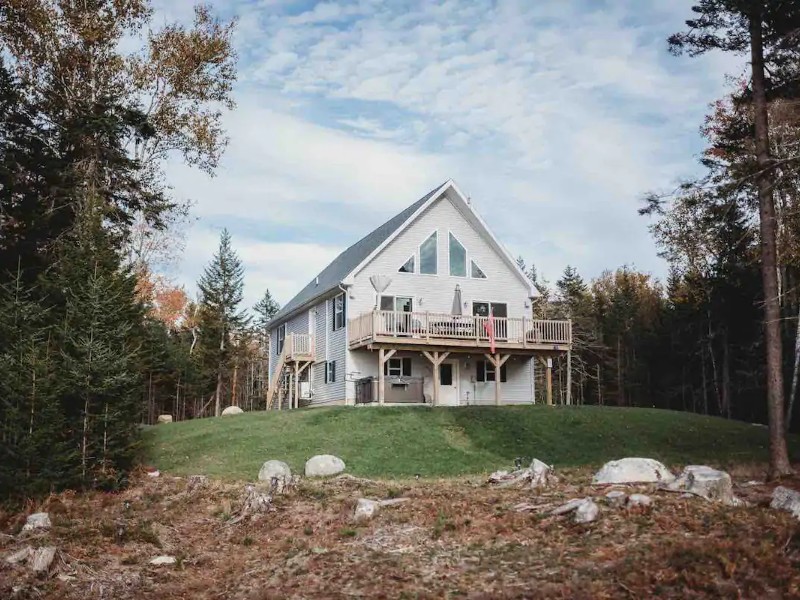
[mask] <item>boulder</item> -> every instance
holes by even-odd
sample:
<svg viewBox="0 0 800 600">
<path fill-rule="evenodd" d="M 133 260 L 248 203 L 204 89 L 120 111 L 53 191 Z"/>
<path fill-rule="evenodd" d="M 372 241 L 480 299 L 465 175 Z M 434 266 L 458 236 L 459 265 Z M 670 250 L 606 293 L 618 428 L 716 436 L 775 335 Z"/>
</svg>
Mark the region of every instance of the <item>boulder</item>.
<svg viewBox="0 0 800 600">
<path fill-rule="evenodd" d="M 574 522 L 579 523 L 588 523 L 594 521 L 597 517 L 599 513 L 599 506 L 593 501 L 587 498 L 581 505 L 579 505 L 575 511 L 574 518 Z"/>
<path fill-rule="evenodd" d="M 605 494 L 605 499 L 607 503 L 611 506 L 617 507 L 621 507 L 625 505 L 627 499 L 627 495 L 624 491 L 616 490 L 611 490 Z"/>
<path fill-rule="evenodd" d="M 675 478 L 668 468 L 658 461 L 647 458 L 630 457 L 608 462 L 594 475 L 593 484 L 616 484 L 639 483 L 671 483 Z"/>
<path fill-rule="evenodd" d="M 338 457 L 331 455 L 316 455 L 309 459 L 305 465 L 305 475 L 308 477 L 320 477 L 336 475 L 345 470 L 346 466 L 344 462 Z"/>
<path fill-rule="evenodd" d="M 628 507 L 641 507 L 650 506 L 652 503 L 652 499 L 648 496 L 644 494 L 640 494 L 631 494 L 627 499 L 627 503 Z"/>
<path fill-rule="evenodd" d="M 172 565 L 176 563 L 176 558 L 172 556 L 164 555 L 156 557 L 149 561 L 150 564 L 155 566 Z"/>
<path fill-rule="evenodd" d="M 29 531 L 37 529 L 46 529 L 51 527 L 52 525 L 48 512 L 41 512 L 39 513 L 34 513 L 28 516 L 25 524 L 23 527 L 23 531 Z"/>
<path fill-rule="evenodd" d="M 552 510 L 550 514 L 555 516 L 565 514 L 571 512 L 575 510 L 579 507 L 586 502 L 591 500 L 588 498 L 576 498 L 570 500 L 564 504 Z"/>
<path fill-rule="evenodd" d="M 800 492 L 781 486 L 774 488 L 771 504 L 771 508 L 783 510 L 790 512 L 796 518 L 800 519 Z"/>
<path fill-rule="evenodd" d="M 172 423 L 173 419 L 171 414 L 162 414 L 164 415 L 159 415 L 157 419 L 157 423 L 160 424 Z"/>
<path fill-rule="evenodd" d="M 728 473 L 702 465 L 690 465 L 685 468 L 679 477 L 667 486 L 668 490 L 685 492 L 731 506 L 735 506 L 741 503 L 733 494 L 732 480 Z"/>
<path fill-rule="evenodd" d="M 357 504 L 354 515 L 354 518 L 356 522 L 364 521 L 372 519 L 379 510 L 381 506 L 380 502 L 374 500 L 363 498 L 359 498 Z"/>
<path fill-rule="evenodd" d="M 289 482 L 292 476 L 290 468 L 285 462 L 278 460 L 267 460 L 261 467 L 257 478 L 262 481 L 272 482 L 273 478 L 279 478 L 285 482 Z"/>
<path fill-rule="evenodd" d="M 223 416 L 227 416 L 243 414 L 244 412 L 240 407 L 236 406 L 229 406 L 224 409 L 221 414 Z"/>
<path fill-rule="evenodd" d="M 553 473 L 553 467 L 543 462 L 538 459 L 534 458 L 529 468 L 531 476 L 531 488 L 534 489 L 543 488 L 553 484 L 557 483 L 557 479 Z"/>
<path fill-rule="evenodd" d="M 30 568 L 36 573 L 44 573 L 48 571 L 55 558 L 56 548 L 51 546 L 46 547 L 41 547 L 34 550 L 30 561 Z"/>
<path fill-rule="evenodd" d="M 27 546 L 5 557 L 5 561 L 9 564 L 17 564 L 23 562 L 27 560 L 33 552 L 33 548 L 31 546 Z"/>
</svg>

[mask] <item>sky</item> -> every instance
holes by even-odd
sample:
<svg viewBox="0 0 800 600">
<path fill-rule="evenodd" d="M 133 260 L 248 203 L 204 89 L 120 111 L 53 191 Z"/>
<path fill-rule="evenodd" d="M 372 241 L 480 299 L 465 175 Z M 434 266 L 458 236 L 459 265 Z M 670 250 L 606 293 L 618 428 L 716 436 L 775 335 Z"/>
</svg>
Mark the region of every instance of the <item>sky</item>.
<svg viewBox="0 0 800 600">
<path fill-rule="evenodd" d="M 587 280 L 626 264 L 662 278 L 667 271 L 648 232 L 648 219 L 636 214 L 646 192 L 672 189 L 679 181 L 697 174 L 702 142 L 699 129 L 710 103 L 727 92 L 726 74 L 742 73 L 744 58 L 715 54 L 697 58 L 670 56 L 665 39 L 690 17 L 691 0 L 575 0 L 341 1 L 219 0 L 211 5 L 219 17 L 239 19 L 235 37 L 239 76 L 234 92 L 237 108 L 223 116 L 230 143 L 214 178 L 175 162 L 166 171 L 175 196 L 195 202 L 185 252 L 170 273 L 194 296 L 195 282 L 216 248 L 221 228 L 228 227 L 245 268 L 245 304 L 251 307 L 268 287 L 282 305 L 344 249 L 445 180 L 454 179 L 503 244 L 554 283 L 567 264 L 575 267 Z M 156 0 L 155 24 L 191 20 L 192 4 L 185 0 Z"/>
</svg>

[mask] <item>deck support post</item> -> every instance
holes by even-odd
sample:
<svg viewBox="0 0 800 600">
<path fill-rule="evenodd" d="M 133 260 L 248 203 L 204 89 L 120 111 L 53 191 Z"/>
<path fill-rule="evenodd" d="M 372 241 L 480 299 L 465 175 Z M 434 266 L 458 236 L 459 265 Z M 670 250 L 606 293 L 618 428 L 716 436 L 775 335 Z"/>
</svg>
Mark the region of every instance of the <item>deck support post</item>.
<svg viewBox="0 0 800 600">
<path fill-rule="evenodd" d="M 548 407 L 553 405 L 552 380 L 552 358 L 547 356 L 546 361 L 546 383 L 547 403 Z"/>
<path fill-rule="evenodd" d="M 494 366 L 495 372 L 495 405 L 499 406 L 501 402 L 501 369 L 511 356 L 510 354 L 501 357 L 500 353 L 496 352 L 492 355 L 487 353 L 484 355 L 489 362 Z"/>
<path fill-rule="evenodd" d="M 378 401 L 379 405 L 383 405 L 385 402 L 385 363 L 396 353 L 396 349 L 387 350 L 383 348 L 379 348 L 378 356 L 379 358 L 379 367 L 378 390 Z"/>
<path fill-rule="evenodd" d="M 291 408 L 299 408 L 299 364 L 295 361 L 294 370 L 294 396 Z"/>
<path fill-rule="evenodd" d="M 566 386 L 567 386 L 566 393 L 566 404 L 571 406 L 571 388 L 572 382 L 571 359 L 571 349 L 568 349 L 566 356 L 567 367 Z"/>
<path fill-rule="evenodd" d="M 437 406 L 439 404 L 440 390 L 440 372 L 439 368 L 442 362 L 449 356 L 450 352 L 440 352 L 436 351 L 432 352 L 424 351 L 421 353 L 432 363 L 433 371 L 433 380 L 434 384 L 433 395 L 433 406 Z"/>
</svg>

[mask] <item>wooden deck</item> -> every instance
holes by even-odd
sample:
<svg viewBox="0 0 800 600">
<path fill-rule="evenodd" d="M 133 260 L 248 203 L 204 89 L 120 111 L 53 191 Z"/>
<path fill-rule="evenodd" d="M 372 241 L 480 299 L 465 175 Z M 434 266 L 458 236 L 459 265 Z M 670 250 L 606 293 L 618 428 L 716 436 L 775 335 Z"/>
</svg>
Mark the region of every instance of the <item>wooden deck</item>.
<svg viewBox="0 0 800 600">
<path fill-rule="evenodd" d="M 385 311 L 375 310 L 348 320 L 348 341 L 350 349 L 385 346 L 409 348 L 434 347 L 453 349 L 490 349 L 490 342 L 486 328 L 489 318 L 469 315 L 455 315 L 442 313 Z M 524 318 L 494 318 L 495 346 L 497 350 L 569 351 L 571 344 L 571 321 L 562 320 L 538 320 Z"/>
</svg>

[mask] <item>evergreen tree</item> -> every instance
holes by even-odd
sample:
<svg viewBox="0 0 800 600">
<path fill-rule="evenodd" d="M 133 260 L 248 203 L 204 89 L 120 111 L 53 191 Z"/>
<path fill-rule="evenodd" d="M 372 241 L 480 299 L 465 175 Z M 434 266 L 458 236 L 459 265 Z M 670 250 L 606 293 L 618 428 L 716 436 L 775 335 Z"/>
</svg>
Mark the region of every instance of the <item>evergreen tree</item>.
<svg viewBox="0 0 800 600">
<path fill-rule="evenodd" d="M 86 215 L 87 222 L 80 227 L 74 239 L 64 246 L 54 283 L 66 291 L 62 332 L 59 394 L 64 410 L 66 428 L 72 432 L 80 458 L 73 466 L 73 480 L 87 486 L 115 487 L 124 482 L 126 473 L 133 465 L 138 438 L 138 424 L 140 420 L 140 350 L 144 309 L 136 297 L 134 275 L 122 268 L 120 258 L 96 215 Z"/>
<path fill-rule="evenodd" d="M 263 297 L 255 304 L 254 309 L 256 316 L 256 326 L 261 330 L 265 330 L 268 323 L 280 309 L 279 305 L 273 298 L 268 288 Z"/>
<path fill-rule="evenodd" d="M 699 55 L 714 49 L 739 54 L 749 53 L 751 72 L 750 96 L 752 103 L 754 128 L 752 137 L 756 167 L 752 175 L 758 198 L 761 245 L 761 267 L 763 291 L 767 394 L 770 436 L 770 476 L 777 477 L 792 473 L 785 436 L 780 296 L 777 268 L 777 221 L 773 191 L 776 179 L 769 137 L 768 96 L 796 94 L 798 81 L 797 72 L 798 47 L 795 34 L 800 26 L 800 3 L 780 0 L 702 0 L 692 9 L 697 17 L 687 21 L 688 32 L 675 34 L 669 38 L 670 47 L 676 53 L 687 52 L 692 55 Z"/>
<path fill-rule="evenodd" d="M 214 394 L 215 402 L 215 415 L 219 416 L 221 409 L 221 397 L 224 373 L 229 366 L 234 353 L 233 336 L 248 325 L 249 319 L 245 311 L 239 309 L 243 296 L 243 282 L 244 270 L 240 260 L 231 245 L 231 237 L 227 229 L 223 229 L 217 251 L 198 282 L 200 293 L 200 329 L 202 354 L 205 363 L 210 370 L 215 370 L 216 385 Z"/>
</svg>

